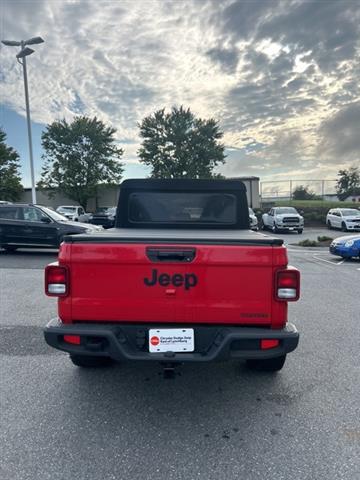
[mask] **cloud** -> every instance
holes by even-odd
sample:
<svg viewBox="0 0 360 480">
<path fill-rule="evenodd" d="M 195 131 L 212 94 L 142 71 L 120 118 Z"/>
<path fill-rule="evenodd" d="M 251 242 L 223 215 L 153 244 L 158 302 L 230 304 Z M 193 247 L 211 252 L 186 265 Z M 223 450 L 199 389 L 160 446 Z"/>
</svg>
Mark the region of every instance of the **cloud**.
<svg viewBox="0 0 360 480">
<path fill-rule="evenodd" d="M 232 49 L 224 48 L 212 48 L 206 52 L 210 59 L 218 63 L 220 67 L 227 71 L 231 72 L 235 70 L 238 62 L 239 56 L 237 49 L 233 48 Z"/>
<path fill-rule="evenodd" d="M 137 124 L 145 116 L 160 108 L 184 104 L 200 116 L 218 118 L 225 133 L 224 139 L 230 153 L 222 172 L 232 174 L 297 175 L 301 164 L 304 171 L 327 175 L 326 165 L 345 165 L 355 160 L 359 145 L 355 128 L 360 97 L 360 5 L 350 0 L 325 2 L 309 0 L 235 1 L 231 0 L 181 1 L 114 2 L 105 0 L 45 1 L 30 1 L 4 0 L 1 4 L 1 38 L 18 39 L 41 35 L 45 41 L 28 60 L 32 120 L 45 124 L 61 117 L 70 119 L 77 114 L 95 115 L 116 128 L 118 141 L 125 147 L 125 161 L 135 162 L 139 141 Z M 21 68 L 15 61 L 16 48 L 3 47 L 1 51 L 0 95 L 2 103 L 24 115 L 23 90 Z"/>
<path fill-rule="evenodd" d="M 360 137 L 359 133 L 360 117 L 360 101 L 345 106 L 331 117 L 324 121 L 320 128 L 320 138 L 319 151 L 322 156 L 336 162 L 340 158 L 346 158 L 350 161 L 357 161 L 360 165 Z"/>
</svg>

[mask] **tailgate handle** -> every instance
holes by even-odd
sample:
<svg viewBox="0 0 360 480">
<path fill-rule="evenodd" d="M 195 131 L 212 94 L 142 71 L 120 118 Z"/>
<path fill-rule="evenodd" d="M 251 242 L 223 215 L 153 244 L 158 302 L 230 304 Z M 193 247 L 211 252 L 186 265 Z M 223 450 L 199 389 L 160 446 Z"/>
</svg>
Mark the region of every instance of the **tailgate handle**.
<svg viewBox="0 0 360 480">
<path fill-rule="evenodd" d="M 186 262 L 186 263 L 190 262 L 195 258 L 196 250 L 195 248 L 185 249 L 180 249 L 182 250 L 177 249 L 155 248 L 147 248 L 146 253 L 149 260 L 153 262 Z"/>
</svg>

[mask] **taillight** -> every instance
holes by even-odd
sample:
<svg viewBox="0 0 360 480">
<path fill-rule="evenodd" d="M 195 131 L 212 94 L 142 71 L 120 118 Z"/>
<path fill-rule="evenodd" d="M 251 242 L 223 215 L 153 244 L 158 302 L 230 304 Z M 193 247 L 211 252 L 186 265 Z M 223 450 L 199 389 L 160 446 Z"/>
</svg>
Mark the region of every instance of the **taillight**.
<svg viewBox="0 0 360 480">
<path fill-rule="evenodd" d="M 295 301 L 299 299 L 300 293 L 300 273 L 296 268 L 289 267 L 288 269 L 279 271 L 276 273 L 275 292 L 275 296 L 277 300 L 286 301 Z"/>
<path fill-rule="evenodd" d="M 63 266 L 59 266 L 56 264 L 51 264 L 46 267 L 45 272 L 45 293 L 49 296 L 58 296 L 60 297 L 67 296 L 69 291 L 69 280 L 68 269 Z"/>
</svg>

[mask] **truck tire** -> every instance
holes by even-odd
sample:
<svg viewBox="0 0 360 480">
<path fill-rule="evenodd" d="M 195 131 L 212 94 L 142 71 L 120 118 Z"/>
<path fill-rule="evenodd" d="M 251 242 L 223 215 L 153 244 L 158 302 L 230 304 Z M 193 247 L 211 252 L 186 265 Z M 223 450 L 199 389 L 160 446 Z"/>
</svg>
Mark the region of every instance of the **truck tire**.
<svg viewBox="0 0 360 480">
<path fill-rule="evenodd" d="M 96 356 L 76 355 L 71 355 L 70 353 L 70 358 L 73 364 L 79 367 L 88 368 L 93 368 L 110 366 L 113 364 L 113 360 L 111 358 L 107 357 Z"/>
<path fill-rule="evenodd" d="M 297 230 L 298 234 L 302 234 L 303 233 L 303 229 L 299 229 Z"/>
<path fill-rule="evenodd" d="M 345 222 L 342 222 L 341 229 L 343 232 L 347 232 L 348 230 L 346 225 Z"/>
<path fill-rule="evenodd" d="M 284 365 L 286 358 L 286 354 L 281 356 L 268 359 L 255 359 L 247 360 L 247 367 L 253 370 L 267 372 L 275 372 L 281 370 Z"/>
<path fill-rule="evenodd" d="M 277 224 L 274 224 L 271 229 L 273 233 L 278 233 L 279 231 L 279 230 L 276 225 Z"/>
<path fill-rule="evenodd" d="M 327 221 L 327 226 L 330 231 L 332 228 L 332 226 L 330 220 Z"/>
</svg>

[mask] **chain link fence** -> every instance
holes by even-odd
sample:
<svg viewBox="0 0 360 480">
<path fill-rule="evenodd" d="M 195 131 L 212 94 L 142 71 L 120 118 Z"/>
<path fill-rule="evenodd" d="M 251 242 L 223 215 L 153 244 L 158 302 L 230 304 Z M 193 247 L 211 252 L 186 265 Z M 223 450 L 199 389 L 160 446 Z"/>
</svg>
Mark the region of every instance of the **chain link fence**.
<svg viewBox="0 0 360 480">
<path fill-rule="evenodd" d="M 319 198 L 326 200 L 338 200 L 336 194 L 336 188 L 337 180 L 320 179 L 312 180 L 305 179 L 296 180 L 288 179 L 290 180 L 270 181 L 266 181 L 260 182 L 260 192 L 261 202 L 268 202 L 280 200 L 291 200 L 295 189 L 300 186 L 306 187 Z"/>
</svg>

